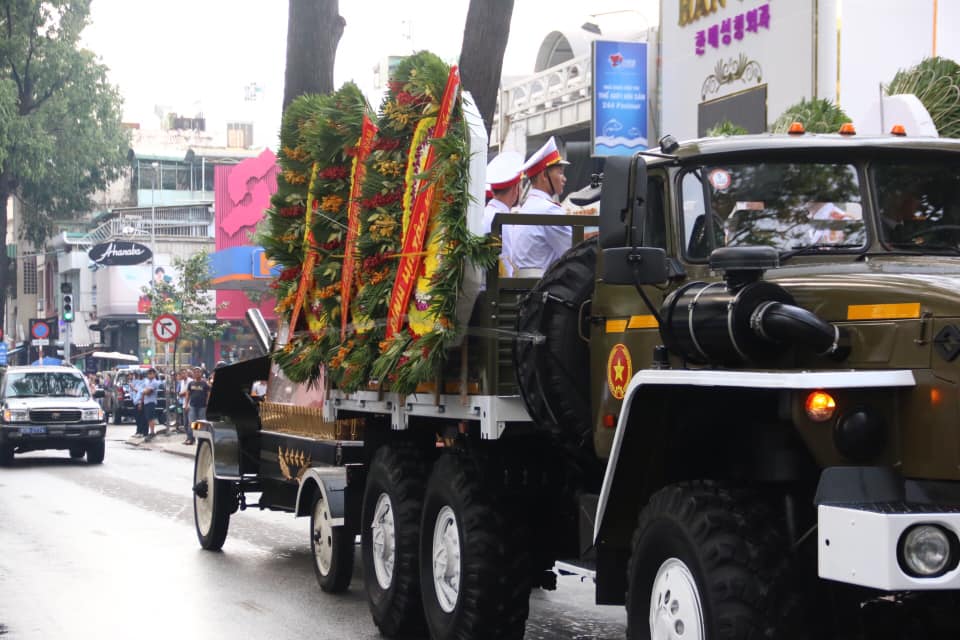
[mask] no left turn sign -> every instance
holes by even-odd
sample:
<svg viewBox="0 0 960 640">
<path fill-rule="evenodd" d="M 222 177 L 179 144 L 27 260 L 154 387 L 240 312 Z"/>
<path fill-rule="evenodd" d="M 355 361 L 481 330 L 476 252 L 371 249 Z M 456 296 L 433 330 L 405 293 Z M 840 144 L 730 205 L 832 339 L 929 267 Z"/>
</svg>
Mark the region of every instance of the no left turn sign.
<svg viewBox="0 0 960 640">
<path fill-rule="evenodd" d="M 180 332 L 180 322 L 175 316 L 168 314 L 162 314 L 155 319 L 153 323 L 152 328 L 154 335 L 159 342 L 171 342 L 175 340 Z"/>
</svg>

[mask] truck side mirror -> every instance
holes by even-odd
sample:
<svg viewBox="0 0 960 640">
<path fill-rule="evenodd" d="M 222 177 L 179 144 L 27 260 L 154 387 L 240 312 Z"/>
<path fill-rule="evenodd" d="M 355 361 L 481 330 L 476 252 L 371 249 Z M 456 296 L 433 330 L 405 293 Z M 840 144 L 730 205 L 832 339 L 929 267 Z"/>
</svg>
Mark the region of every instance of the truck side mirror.
<svg viewBox="0 0 960 640">
<path fill-rule="evenodd" d="M 602 249 L 602 263 L 601 278 L 606 284 L 619 285 L 640 285 L 659 284 L 668 281 L 668 268 L 666 254 L 663 249 L 654 247 L 618 247 Z"/>
<path fill-rule="evenodd" d="M 627 223 L 632 224 L 631 237 L 634 244 L 639 243 L 639 232 L 646 207 L 647 184 L 646 163 L 641 156 L 628 157 L 612 156 L 605 159 L 600 206 L 600 217 L 599 244 L 600 248 L 623 247 L 627 242 Z"/>
</svg>

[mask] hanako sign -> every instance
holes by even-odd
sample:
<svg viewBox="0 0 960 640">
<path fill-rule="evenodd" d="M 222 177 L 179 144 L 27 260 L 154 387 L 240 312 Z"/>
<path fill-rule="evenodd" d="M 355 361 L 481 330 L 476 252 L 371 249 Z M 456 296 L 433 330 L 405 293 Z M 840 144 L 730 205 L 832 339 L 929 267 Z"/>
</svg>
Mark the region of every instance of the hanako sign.
<svg viewBox="0 0 960 640">
<path fill-rule="evenodd" d="M 91 261 L 100 266 L 126 266 L 142 264 L 150 260 L 152 256 L 152 252 L 149 247 L 141 244 L 125 241 L 113 241 L 96 245 L 89 250 L 88 255 Z"/>
</svg>

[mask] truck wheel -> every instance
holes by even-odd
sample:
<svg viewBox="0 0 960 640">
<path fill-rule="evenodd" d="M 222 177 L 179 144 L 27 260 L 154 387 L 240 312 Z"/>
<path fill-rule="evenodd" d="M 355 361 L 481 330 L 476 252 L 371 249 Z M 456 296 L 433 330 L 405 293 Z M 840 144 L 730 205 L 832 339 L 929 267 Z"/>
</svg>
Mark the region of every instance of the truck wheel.
<svg viewBox="0 0 960 640">
<path fill-rule="evenodd" d="M 327 501 L 323 499 L 323 494 L 317 489 L 311 513 L 311 547 L 315 572 L 320 587 L 324 592 L 337 593 L 345 591 L 349 586 L 352 576 L 354 556 L 354 534 L 344 526 L 331 526 L 332 518 Z"/>
<path fill-rule="evenodd" d="M 105 442 L 102 440 L 88 446 L 86 451 L 87 461 L 90 464 L 100 464 L 103 462 L 105 455 Z"/>
<path fill-rule="evenodd" d="M 708 483 L 686 483 L 667 487 L 654 494 L 640 515 L 633 539 L 628 574 L 628 638 L 654 640 L 681 637 L 692 640 L 721 637 L 733 639 L 802 637 L 802 622 L 797 617 L 799 610 L 798 586 L 789 580 L 790 553 L 784 537 L 771 523 L 774 517 L 759 501 L 746 495 L 736 496 L 730 490 Z"/>
<path fill-rule="evenodd" d="M 73 447 L 69 449 L 69 454 L 71 459 L 78 459 L 83 457 L 86 453 L 84 449 L 77 447 Z"/>
<path fill-rule="evenodd" d="M 426 492 L 421 530 L 420 553 L 421 593 L 431 638 L 436 640 L 482 638 L 523 638 L 529 609 L 530 571 L 522 569 L 529 557 L 520 547 L 523 536 L 517 539 L 517 527 L 507 527 L 505 510 L 483 486 L 476 463 L 466 455 L 448 454 L 440 458 L 433 468 Z"/>
<path fill-rule="evenodd" d="M 424 485 L 424 463 L 421 451 L 409 443 L 399 443 L 381 447 L 372 459 L 367 477 L 362 508 L 361 549 L 363 562 L 365 587 L 373 620 L 383 635 L 390 637 L 409 634 L 422 630 L 423 625 L 423 612 L 421 607 L 417 555 Z"/>
<path fill-rule="evenodd" d="M 594 292 L 598 241 L 593 237 L 572 248 L 550 267 L 541 280 L 521 302 L 517 323 L 518 335 L 541 335 L 546 338 L 541 344 L 530 340 L 516 340 L 514 346 L 514 360 L 520 391 L 534 424 L 548 428 L 567 443 L 589 444 L 592 420 L 588 385 L 582 384 L 584 371 L 589 371 L 589 346 L 580 336 L 589 334 L 587 323 L 590 308 L 589 304 Z"/>
<path fill-rule="evenodd" d="M 196 530 L 201 547 L 206 550 L 216 551 L 222 548 L 228 531 L 230 518 L 236 498 L 234 486 L 228 481 L 216 479 L 214 473 L 214 460 L 211 444 L 205 440 L 200 440 L 195 459 L 193 499 Z"/>
<path fill-rule="evenodd" d="M 6 445 L 0 445 L 0 466 L 12 466 L 14 459 L 14 447 L 8 444 Z"/>
</svg>

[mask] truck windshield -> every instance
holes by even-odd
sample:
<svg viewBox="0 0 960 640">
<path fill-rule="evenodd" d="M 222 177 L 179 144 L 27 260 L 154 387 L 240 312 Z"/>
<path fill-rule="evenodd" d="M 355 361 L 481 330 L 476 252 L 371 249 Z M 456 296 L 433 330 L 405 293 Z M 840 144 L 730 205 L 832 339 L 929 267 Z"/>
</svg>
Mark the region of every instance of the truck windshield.
<svg viewBox="0 0 960 640">
<path fill-rule="evenodd" d="M 84 398 L 89 397 L 89 392 L 86 383 L 81 376 L 65 372 L 10 372 L 6 377 L 4 392 L 6 398 L 53 396 L 60 396 Z"/>
<path fill-rule="evenodd" d="M 764 245 L 787 251 L 862 247 L 866 241 L 859 181 L 853 165 L 818 163 L 766 163 L 706 166 L 684 174 L 682 185 L 685 239 L 688 257 L 705 259 L 715 247 Z M 709 238 L 704 203 L 704 192 L 709 196 L 709 209 L 712 214 L 713 240 Z"/>
<path fill-rule="evenodd" d="M 898 251 L 929 252 L 956 251 L 960 245 L 960 164 L 943 161 L 934 163 L 877 162 L 872 168 L 876 188 L 879 218 L 878 223 L 881 240 L 889 247 Z"/>
</svg>

